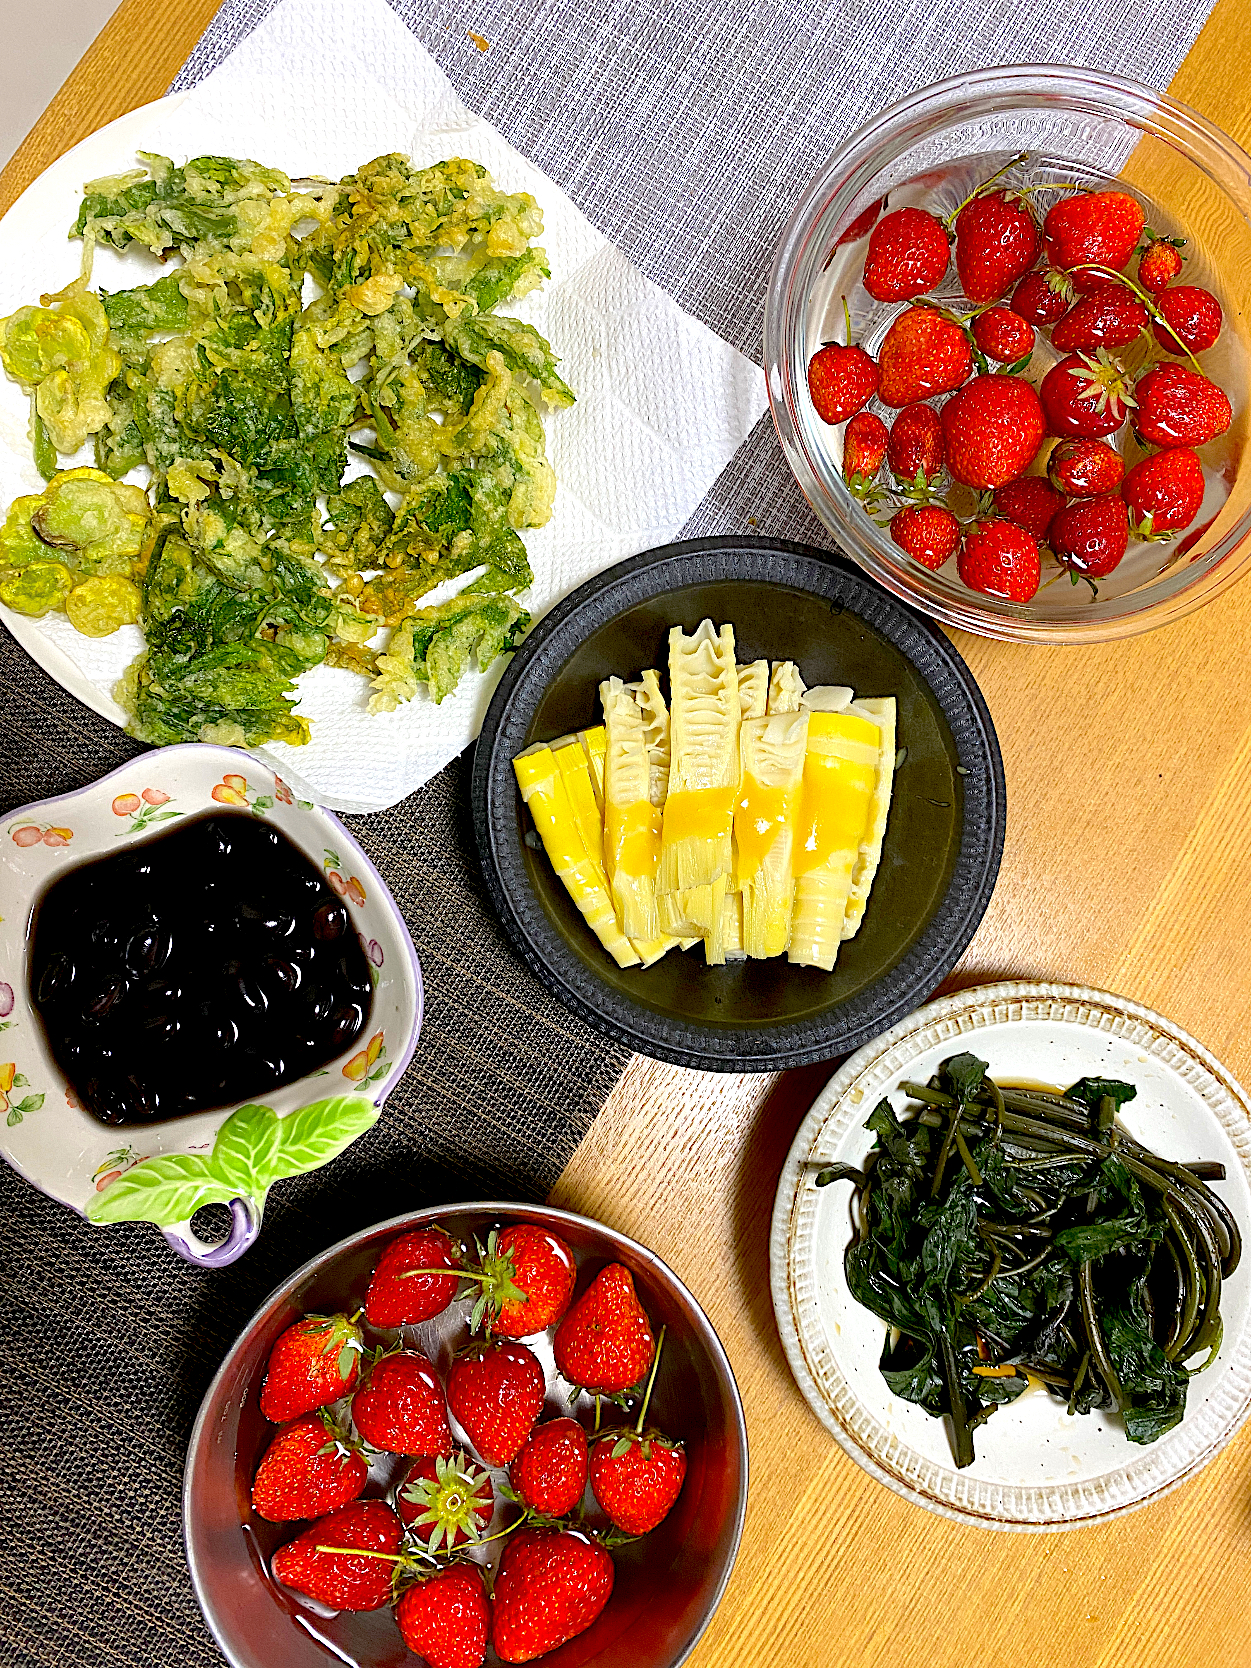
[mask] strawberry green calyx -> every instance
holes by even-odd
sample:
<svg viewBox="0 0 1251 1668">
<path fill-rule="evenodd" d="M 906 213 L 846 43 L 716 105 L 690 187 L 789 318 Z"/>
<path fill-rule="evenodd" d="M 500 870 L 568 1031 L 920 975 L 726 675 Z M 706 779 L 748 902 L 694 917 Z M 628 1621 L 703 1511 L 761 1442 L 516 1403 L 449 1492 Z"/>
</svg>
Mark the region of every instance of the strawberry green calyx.
<svg viewBox="0 0 1251 1668">
<path fill-rule="evenodd" d="M 346 1380 L 352 1374 L 353 1356 L 362 1357 L 365 1352 L 363 1335 L 357 1322 L 362 1311 L 358 1310 L 350 1317 L 342 1313 L 327 1317 L 317 1316 L 306 1317 L 307 1321 L 314 1323 L 305 1327 L 307 1335 L 323 1338 L 321 1349 L 322 1355 L 337 1354 L 336 1367 L 340 1376 Z"/>
<path fill-rule="evenodd" d="M 1098 411 L 1116 415 L 1118 408 L 1134 408 L 1139 403 L 1131 391 L 1133 385 L 1121 361 L 1111 356 L 1106 348 L 1099 347 L 1094 354 L 1080 353 L 1074 356 L 1081 362 L 1067 373 L 1083 385 L 1078 389 L 1078 397 L 1093 400 Z"/>
<path fill-rule="evenodd" d="M 365 1454 L 365 1446 L 359 1439 L 350 1436 L 345 1432 L 337 1419 L 326 1407 L 315 1410 L 325 1428 L 328 1440 L 317 1452 L 321 1455 L 336 1455 L 341 1466 L 346 1464 L 355 1456 Z"/>
<path fill-rule="evenodd" d="M 413 1510 L 409 1520 L 419 1530 L 429 1529 L 426 1548 L 430 1554 L 438 1554 L 441 1545 L 450 1552 L 459 1537 L 476 1544 L 483 1539 L 480 1520 L 491 1505 L 492 1487 L 490 1475 L 462 1456 L 448 1457 L 439 1456 L 434 1460 L 435 1477 L 411 1478 L 401 1489 L 398 1496 Z"/>
<path fill-rule="evenodd" d="M 403 1279 L 424 1275 L 456 1273 L 460 1279 L 477 1283 L 480 1289 L 472 1310 L 469 1323 L 471 1333 L 477 1333 L 485 1319 L 488 1337 L 493 1319 L 507 1305 L 524 1303 L 529 1294 L 517 1284 L 515 1263 L 511 1253 L 498 1251 L 499 1230 L 491 1230 L 484 1250 L 480 1241 L 475 1240 L 478 1262 L 476 1266 L 461 1267 L 455 1271 L 419 1268 L 406 1271 L 398 1277 Z"/>
</svg>

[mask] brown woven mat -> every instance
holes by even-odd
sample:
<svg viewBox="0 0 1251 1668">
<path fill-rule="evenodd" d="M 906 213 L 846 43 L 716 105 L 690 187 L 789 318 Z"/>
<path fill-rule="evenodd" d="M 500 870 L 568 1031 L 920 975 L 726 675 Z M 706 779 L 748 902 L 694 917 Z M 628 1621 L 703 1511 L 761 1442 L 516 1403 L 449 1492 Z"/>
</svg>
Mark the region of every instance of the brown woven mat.
<svg viewBox="0 0 1251 1668">
<path fill-rule="evenodd" d="M 508 949 L 480 888 L 468 815 L 468 754 L 405 803 L 376 816 L 347 819 L 393 891 L 416 942 L 425 980 L 425 1019 L 417 1054 L 375 1128 L 326 1169 L 275 1187 L 259 1242 L 232 1268 L 208 1274 L 182 1264 L 148 1224 L 95 1229 L 0 1165 L 0 1449 L 0 1630 L 5 1668 L 111 1668 L 220 1668 L 221 1658 L 201 1619 L 188 1580 L 179 1531 L 183 1452 L 200 1399 L 224 1352 L 266 1293 L 304 1260 L 355 1229 L 424 1203 L 486 1197 L 542 1198 L 551 1187 L 618 1076 L 625 1059 L 549 997 Z M 141 749 L 66 694 L 0 630 L 0 812 L 91 782 Z"/>
</svg>

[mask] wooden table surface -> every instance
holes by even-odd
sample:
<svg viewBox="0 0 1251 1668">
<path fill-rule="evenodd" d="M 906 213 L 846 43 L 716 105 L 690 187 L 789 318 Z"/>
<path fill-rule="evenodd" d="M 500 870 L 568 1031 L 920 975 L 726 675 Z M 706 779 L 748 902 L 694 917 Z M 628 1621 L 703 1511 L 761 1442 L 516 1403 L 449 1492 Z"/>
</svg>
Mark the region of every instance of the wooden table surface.
<svg viewBox="0 0 1251 1668">
<path fill-rule="evenodd" d="M 890 1661 L 891 1668 L 1040 1668 L 1222 1668 L 1251 1661 L 1251 1608 L 1245 1597 L 1251 1541 L 1251 1426 L 1193 1482 L 1155 1505 L 1107 1526 L 1047 1537 L 996 1534 L 940 1521 L 870 1480 L 837 1447 L 800 1399 L 781 1350 L 769 1297 L 767 1237 L 775 1185 L 794 1132 L 828 1072 L 824 1067 L 767 1078 L 700 1074 L 635 1058 L 553 1193 L 552 1202 L 590 1214 L 654 1247 L 695 1291 L 725 1344 L 742 1390 L 751 1441 L 752 1483 L 745 1535 L 731 1584 L 691 1668 L 750 1668 L 781 1662 L 831 1668 Z M 1179 624 L 1123 643 L 1073 650 L 956 638 L 988 701 L 1000 738 L 1011 796 L 1007 846 L 993 905 L 947 988 L 1010 977 L 1053 978 L 1111 989 L 1161 1010 L 1199 1038 L 1245 1080 L 1251 1077 L 1246 940 L 1251 898 L 1251 581 Z M 163 94 L 216 10 L 216 0 L 126 0 L 0 178 L 0 211 L 60 153 L 105 122 Z M 1251 35 L 1241 0 L 1220 0 L 1171 88 L 1251 149 Z"/>
</svg>

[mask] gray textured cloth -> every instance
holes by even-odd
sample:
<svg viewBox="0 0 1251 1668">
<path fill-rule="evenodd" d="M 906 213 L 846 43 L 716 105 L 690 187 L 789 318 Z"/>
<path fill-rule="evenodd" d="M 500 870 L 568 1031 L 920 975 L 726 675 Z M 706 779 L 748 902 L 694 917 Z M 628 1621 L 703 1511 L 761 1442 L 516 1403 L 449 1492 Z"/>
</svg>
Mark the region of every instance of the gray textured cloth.
<svg viewBox="0 0 1251 1668">
<path fill-rule="evenodd" d="M 1146 17 L 1138 0 L 1054 0 L 1046 6 L 988 6 L 981 0 L 728 0 L 716 8 L 697 0 L 477 0 L 469 11 L 456 0 L 387 0 L 450 77 L 461 97 L 564 189 L 596 226 L 675 301 L 759 363 L 765 291 L 777 240 L 802 190 L 836 146 L 884 106 L 941 78 L 985 66 L 1050 62 L 1101 68 L 1161 88 L 1168 84 L 1210 12 L 1210 0 L 1181 0 Z M 683 530 L 688 536 L 753 531 L 831 546 L 834 542 L 803 502 L 766 416 Z M 226 0 L 175 82 L 174 90 L 195 85 L 270 11 L 277 0 Z M 469 29 L 490 43 L 485 53 L 469 38 Z"/>
<path fill-rule="evenodd" d="M 423 1046 L 380 1125 L 331 1168 L 277 1189 L 260 1243 L 229 1272 L 211 1277 L 178 1265 L 149 1228 L 95 1231 L 0 1168 L 0 1333 L 7 1340 L 0 1398 L 0 1445 L 8 1458 L 0 1515 L 0 1630 L 9 1667 L 210 1668 L 221 1661 L 193 1603 L 178 1532 L 182 1451 L 202 1391 L 233 1336 L 268 1287 L 308 1255 L 353 1228 L 427 1198 L 543 1193 L 600 1105 L 622 1062 L 552 1002 L 509 954 L 481 900 L 464 822 L 464 760 L 401 807 L 353 825 L 400 898 L 424 959 L 428 1004 Z M 980 64 L 1045 60 L 1101 66 L 1163 86 L 1205 20 L 1208 0 L 1188 0 L 1145 17 L 1136 0 L 1054 0 L 1048 7 L 987 9 L 983 0 L 869 6 L 862 0 L 730 0 L 714 9 L 697 0 L 517 3 L 401 0 L 395 8 L 448 73 L 463 98 L 563 187 L 602 231 L 686 308 L 755 359 L 772 247 L 800 189 L 837 143 L 882 105 L 938 77 Z M 59 690 L 6 635 L 0 637 L 4 730 L 0 738 L 0 809 L 84 782 L 130 754 L 134 745 Z M 791 479 L 766 419 L 708 495 L 687 528 L 693 534 L 747 530 L 828 543 Z M 270 8 L 263 0 L 227 0 L 175 84 L 189 87 L 210 71 Z M 470 27 L 491 43 L 483 53 L 465 35 Z"/>
</svg>

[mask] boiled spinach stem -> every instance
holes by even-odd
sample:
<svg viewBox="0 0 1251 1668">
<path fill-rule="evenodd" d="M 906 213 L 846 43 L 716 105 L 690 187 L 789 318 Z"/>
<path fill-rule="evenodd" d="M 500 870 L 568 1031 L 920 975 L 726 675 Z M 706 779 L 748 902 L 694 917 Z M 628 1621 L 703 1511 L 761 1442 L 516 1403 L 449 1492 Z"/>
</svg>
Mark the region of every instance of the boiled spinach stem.
<svg viewBox="0 0 1251 1668">
<path fill-rule="evenodd" d="M 1081 1312 L 1093 1361 L 1108 1391 L 1115 1409 L 1119 1410 L 1123 1404 L 1124 1392 L 1106 1348 L 1095 1307 L 1092 1262 L 1088 1260 L 1081 1264 L 1078 1277 Z"/>
<path fill-rule="evenodd" d="M 957 1468 L 968 1467 L 974 1460 L 973 1441 L 962 1388 L 960 1384 L 955 1351 L 948 1331 L 944 1328 L 939 1335 L 941 1368 L 949 1404 L 953 1432 L 955 1461 Z"/>
</svg>

